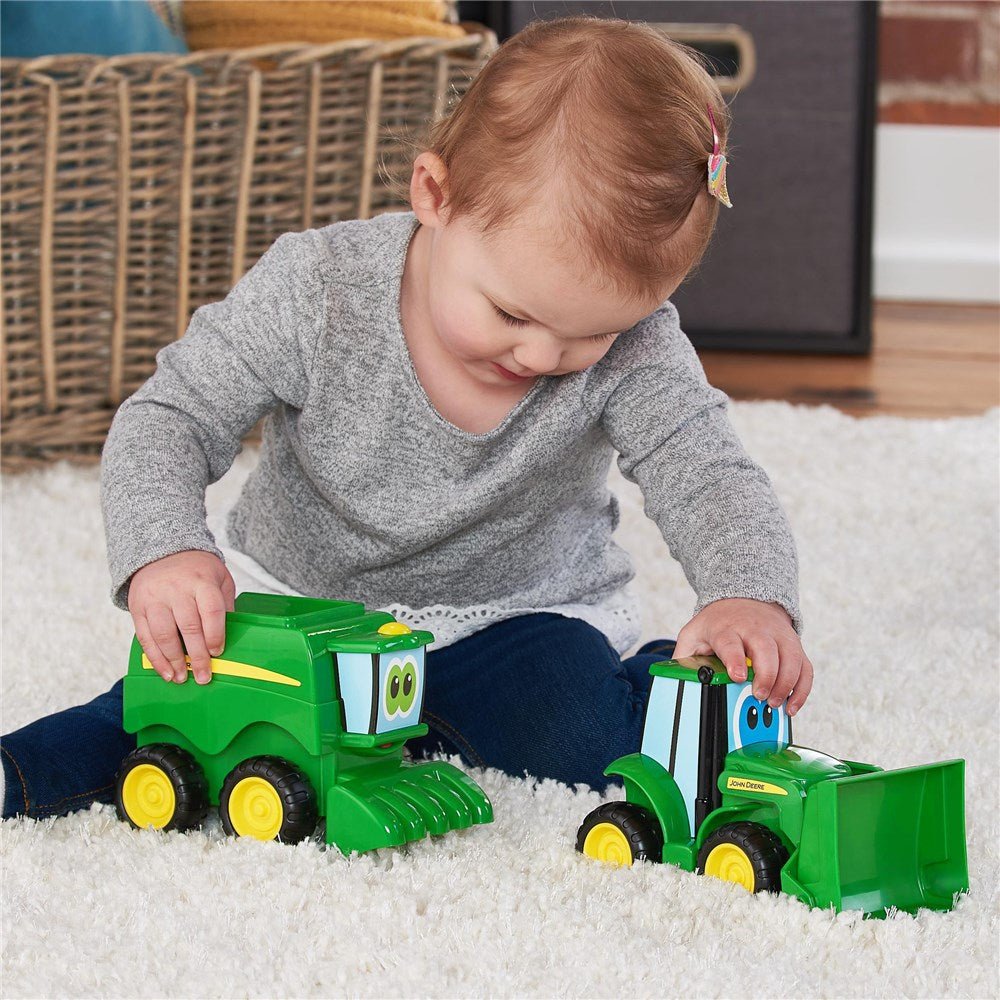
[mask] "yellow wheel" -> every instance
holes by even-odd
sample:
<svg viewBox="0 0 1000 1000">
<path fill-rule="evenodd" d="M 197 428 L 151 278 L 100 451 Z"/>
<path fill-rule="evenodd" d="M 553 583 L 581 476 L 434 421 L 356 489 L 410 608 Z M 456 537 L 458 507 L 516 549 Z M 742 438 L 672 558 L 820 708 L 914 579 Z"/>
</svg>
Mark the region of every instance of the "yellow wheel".
<svg viewBox="0 0 1000 1000">
<path fill-rule="evenodd" d="M 222 823 L 227 833 L 264 840 L 280 840 L 287 843 L 296 843 L 313 833 L 318 819 L 315 794 L 303 772 L 281 757 L 262 756 L 250 758 L 237 765 L 225 780 L 220 796 L 219 806 Z"/>
<path fill-rule="evenodd" d="M 157 766 L 150 764 L 141 764 L 131 769 L 124 779 L 122 790 L 123 807 L 131 820 L 140 828 L 152 827 L 156 829 L 163 829 L 173 817 L 176 807 L 176 797 L 169 776 Z"/>
<path fill-rule="evenodd" d="M 591 829 L 585 838 L 582 853 L 592 858 L 609 864 L 621 866 L 631 866 L 633 862 L 632 852 L 628 840 L 622 831 L 615 825 L 608 823 L 600 823 Z"/>
<path fill-rule="evenodd" d="M 251 836 L 261 840 L 273 840 L 278 836 L 283 820 L 283 811 L 281 799 L 277 791 L 268 781 L 258 777 L 248 777 L 238 782 L 234 787 L 229 797 L 228 814 L 236 834 L 240 836 Z"/>
<path fill-rule="evenodd" d="M 758 823 L 740 822 L 723 826 L 712 832 L 705 840 L 698 854 L 697 867 L 699 872 L 739 885 L 753 893 L 764 891 L 780 891 L 781 870 L 788 859 L 788 853 L 781 840 L 772 830 Z"/>
<path fill-rule="evenodd" d="M 150 744 L 137 749 L 126 758 L 118 775 L 116 801 L 119 817 L 140 829 L 185 830 L 200 823 L 207 810 L 207 787 L 203 771 L 190 754 L 173 744 Z"/>
<path fill-rule="evenodd" d="M 596 860 L 619 866 L 630 866 L 637 860 L 662 861 L 663 839 L 657 820 L 650 811 L 631 803 L 616 801 L 599 806 L 589 814 L 579 828 L 576 846 L 581 853 Z"/>
<path fill-rule="evenodd" d="M 704 874 L 741 885 L 752 893 L 755 889 L 755 881 L 753 863 L 742 849 L 732 844 L 720 844 L 708 854 L 704 868 Z"/>
</svg>

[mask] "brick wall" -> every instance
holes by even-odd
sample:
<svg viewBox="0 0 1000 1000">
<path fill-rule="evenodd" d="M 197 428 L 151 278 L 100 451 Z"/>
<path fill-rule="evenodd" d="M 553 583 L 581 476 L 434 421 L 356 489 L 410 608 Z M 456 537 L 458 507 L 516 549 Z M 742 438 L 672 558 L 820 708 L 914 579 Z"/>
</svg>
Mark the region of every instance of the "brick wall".
<svg viewBox="0 0 1000 1000">
<path fill-rule="evenodd" d="M 883 0 L 880 11 L 879 56 L 879 121 L 892 123 L 1000 126 L 1000 2 L 967 2 L 963 0 Z"/>
</svg>

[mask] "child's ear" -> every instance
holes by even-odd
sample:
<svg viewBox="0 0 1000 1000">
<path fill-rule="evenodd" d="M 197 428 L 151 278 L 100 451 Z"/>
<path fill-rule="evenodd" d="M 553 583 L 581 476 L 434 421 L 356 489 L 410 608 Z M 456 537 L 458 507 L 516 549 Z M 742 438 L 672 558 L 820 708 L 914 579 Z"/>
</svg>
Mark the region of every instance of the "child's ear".
<svg viewBox="0 0 1000 1000">
<path fill-rule="evenodd" d="M 446 165 L 439 156 L 431 152 L 424 152 L 417 157 L 414 163 L 410 185 L 410 197 L 413 210 L 419 222 L 430 229 L 445 225 L 448 220 L 447 198 L 448 172 Z"/>
</svg>

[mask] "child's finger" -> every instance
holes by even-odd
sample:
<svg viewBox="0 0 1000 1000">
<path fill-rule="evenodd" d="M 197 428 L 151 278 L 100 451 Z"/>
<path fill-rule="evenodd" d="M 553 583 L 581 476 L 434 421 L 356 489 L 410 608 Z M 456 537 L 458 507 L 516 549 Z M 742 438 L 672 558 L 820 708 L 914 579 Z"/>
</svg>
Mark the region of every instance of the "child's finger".
<svg viewBox="0 0 1000 1000">
<path fill-rule="evenodd" d="M 707 642 L 693 622 L 689 622 L 678 633 L 673 654 L 673 659 L 678 659 L 696 655 L 709 654 L 713 652 L 712 646 Z"/>
<path fill-rule="evenodd" d="M 801 708 L 806 700 L 812 688 L 814 679 L 814 672 L 811 662 L 803 652 L 800 672 L 796 681 L 791 695 L 788 700 L 787 712 L 791 716 L 795 715 Z"/>
<path fill-rule="evenodd" d="M 184 639 L 191 665 L 191 672 L 197 684 L 207 684 L 212 678 L 211 657 L 204 640 L 204 637 L 200 629 L 185 633 Z"/>
<path fill-rule="evenodd" d="M 777 643 L 778 653 L 778 668 L 769 700 L 773 708 L 787 700 L 798 683 L 802 672 L 805 655 L 797 640 L 788 641 L 779 639 Z"/>
<path fill-rule="evenodd" d="M 757 700 L 769 702 L 773 708 L 783 703 L 783 696 L 775 702 L 778 692 L 774 689 L 779 671 L 779 656 L 777 644 L 771 639 L 759 639 L 747 644 L 747 654 L 751 661 L 754 673 L 753 686 L 753 695 Z"/>
<path fill-rule="evenodd" d="M 201 612 L 194 598 L 188 598 L 175 607 L 174 614 L 190 661 L 192 673 L 199 684 L 207 683 L 211 677 L 210 657 L 203 630 Z"/>
<path fill-rule="evenodd" d="M 737 682 L 744 682 L 747 677 L 747 652 L 741 639 L 733 633 L 712 641 L 715 654 L 724 664 L 731 679 Z"/>
<path fill-rule="evenodd" d="M 200 589 L 196 597 L 204 641 L 211 656 L 221 655 L 225 645 L 226 599 L 221 589 L 215 586 L 208 586 Z"/>
<path fill-rule="evenodd" d="M 154 657 L 159 657 L 160 662 L 165 663 L 169 674 L 161 674 L 165 679 L 175 681 L 179 683 L 186 679 L 187 670 L 182 647 L 173 614 L 166 605 L 154 605 L 147 611 L 144 619 L 147 632 L 147 642 L 140 635 L 140 643 L 155 667 Z M 137 636 L 139 630 L 137 621 Z"/>
<path fill-rule="evenodd" d="M 221 587 L 226 611 L 233 611 L 235 607 L 236 587 L 234 579 L 227 569 L 224 571 L 224 578 Z"/>
<path fill-rule="evenodd" d="M 134 615 L 134 624 L 136 635 L 142 649 L 156 673 L 166 681 L 173 681 L 173 669 L 169 662 L 152 638 L 147 621 L 144 616 Z"/>
</svg>

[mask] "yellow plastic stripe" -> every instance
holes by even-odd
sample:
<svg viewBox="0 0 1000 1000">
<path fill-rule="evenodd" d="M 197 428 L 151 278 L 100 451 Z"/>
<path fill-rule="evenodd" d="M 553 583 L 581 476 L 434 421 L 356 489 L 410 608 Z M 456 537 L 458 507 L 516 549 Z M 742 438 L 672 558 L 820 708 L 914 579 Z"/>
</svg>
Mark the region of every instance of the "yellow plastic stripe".
<svg viewBox="0 0 1000 1000">
<path fill-rule="evenodd" d="M 232 676 L 297 687 L 301 686 L 301 681 L 283 674 L 257 666 L 241 662 L 216 658 L 211 658 L 210 663 L 213 674 Z M 143 669 L 154 669 L 148 658 L 144 652 L 141 657 Z M 184 658 L 190 671 L 190 657 Z"/>
<path fill-rule="evenodd" d="M 774 784 L 753 779 L 747 779 L 734 777 L 730 777 L 727 782 L 727 789 L 737 791 L 747 791 L 786 796 L 788 792 L 787 790 Z"/>
</svg>

